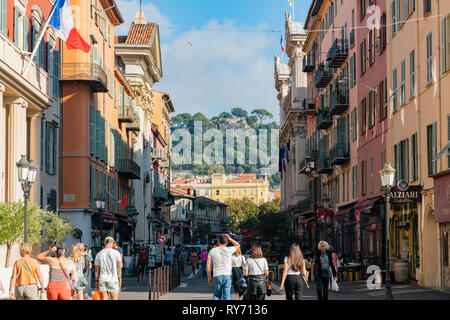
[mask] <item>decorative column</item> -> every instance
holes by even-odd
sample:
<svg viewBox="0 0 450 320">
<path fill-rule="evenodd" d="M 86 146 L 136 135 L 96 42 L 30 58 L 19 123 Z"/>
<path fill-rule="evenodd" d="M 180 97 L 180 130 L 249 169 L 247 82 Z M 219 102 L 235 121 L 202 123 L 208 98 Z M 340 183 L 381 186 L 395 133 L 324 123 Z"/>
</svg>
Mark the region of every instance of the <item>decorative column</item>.
<svg viewBox="0 0 450 320">
<path fill-rule="evenodd" d="M 5 165 L 5 152 L 0 152 L 0 202 L 4 202 L 6 199 L 6 188 L 7 168 Z M 0 128 L 7 128 L 7 116 L 8 110 L 6 104 L 4 104 L 4 98 L 5 86 L 0 83 Z M 6 150 L 7 138 L 5 129 L 0 130 L 0 146 L 1 150 Z"/>
</svg>

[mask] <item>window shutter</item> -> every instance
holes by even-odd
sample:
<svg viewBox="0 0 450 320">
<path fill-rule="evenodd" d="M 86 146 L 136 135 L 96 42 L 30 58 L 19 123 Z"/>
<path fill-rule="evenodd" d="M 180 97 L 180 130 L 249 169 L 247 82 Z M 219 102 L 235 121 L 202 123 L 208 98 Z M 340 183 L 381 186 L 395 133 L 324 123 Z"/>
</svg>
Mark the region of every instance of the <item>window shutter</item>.
<svg viewBox="0 0 450 320">
<path fill-rule="evenodd" d="M 399 153 L 400 145 L 398 144 L 397 143 L 394 147 L 395 165 L 396 172 L 395 175 L 395 180 L 396 184 L 399 180 L 400 174 L 400 151 Z"/>
<path fill-rule="evenodd" d="M 1 0 L 1 16 L 2 20 L 1 25 L 1 31 L 6 34 L 7 32 L 7 0 Z"/>
<path fill-rule="evenodd" d="M 450 144 L 450 115 L 449 113 L 447 117 L 448 127 L 448 141 Z M 450 149 L 447 154 L 448 158 L 448 166 L 450 169 Z"/>
<path fill-rule="evenodd" d="M 51 198 L 50 205 L 50 210 L 56 213 L 57 211 L 57 193 L 55 189 L 51 189 L 50 192 L 50 200 Z"/>
<path fill-rule="evenodd" d="M 337 139 L 338 141 L 338 145 L 342 147 L 345 147 L 346 143 L 346 119 L 345 117 L 341 117 L 339 118 L 338 119 L 338 135 Z"/>
<path fill-rule="evenodd" d="M 91 104 L 90 106 L 89 127 L 90 146 L 90 154 L 94 154 L 95 137 L 94 114 L 94 108 Z"/>
<path fill-rule="evenodd" d="M 116 204 L 115 189 L 115 185 L 116 181 L 113 177 L 112 179 L 111 186 L 111 203 L 112 201 L 111 211 L 115 212 Z"/>
<path fill-rule="evenodd" d="M 51 46 L 49 42 L 47 42 L 46 49 L 46 59 L 45 70 L 48 72 L 46 73 L 50 73 L 51 67 Z"/>
<path fill-rule="evenodd" d="M 447 64 L 446 41 L 446 29 L 447 31 L 446 24 L 446 19 L 445 17 L 442 21 L 441 26 L 441 38 L 442 58 L 442 73 L 445 73 L 447 70 Z"/>
<path fill-rule="evenodd" d="M 45 43 L 43 38 L 39 45 L 39 64 L 41 68 L 44 68 L 44 47 Z"/>
<path fill-rule="evenodd" d="M 105 128 L 106 122 L 105 124 L 105 119 L 102 115 L 101 130 L 101 142 L 102 150 L 101 148 L 102 159 L 105 163 L 106 161 L 105 153 L 106 154 L 105 150 L 106 146 Z"/>
<path fill-rule="evenodd" d="M 54 51 L 53 49 L 53 92 L 54 96 L 59 97 L 59 51 L 55 49 Z"/>
<path fill-rule="evenodd" d="M 44 133 L 45 122 L 42 118 L 41 120 L 41 129 L 40 146 L 40 167 L 41 171 L 43 169 L 44 159 L 44 145 L 45 131 Z"/>
<path fill-rule="evenodd" d="M 405 159 L 405 167 L 406 165 L 405 171 L 406 173 L 405 180 L 409 182 L 409 163 L 409 138 L 407 138 L 406 141 Z"/>
<path fill-rule="evenodd" d="M 28 52 L 29 48 L 28 50 L 28 17 L 24 16 L 23 19 L 23 50 L 26 52 Z"/>
<path fill-rule="evenodd" d="M 96 118 L 95 116 L 96 121 L 95 126 L 96 132 L 95 139 L 96 145 L 95 152 L 95 156 L 98 158 L 100 158 L 99 152 L 100 152 L 100 114 L 98 110 L 96 110 L 95 112 L 96 114 Z"/>
<path fill-rule="evenodd" d="M 58 128 L 57 127 L 53 127 L 53 164 L 53 171 L 52 173 L 56 175 L 57 167 L 57 153 L 58 149 L 57 144 L 57 139 L 58 135 L 57 132 Z"/>
<path fill-rule="evenodd" d="M 437 124 L 435 121 L 432 126 L 432 158 L 434 158 L 437 154 Z M 432 166 L 433 174 L 437 172 L 437 161 L 433 161 L 432 164 Z"/>
<path fill-rule="evenodd" d="M 18 43 L 19 38 L 18 33 L 19 35 L 19 13 L 17 8 L 15 6 L 14 8 L 14 42 L 18 45 L 19 45 L 19 41 Z"/>
<path fill-rule="evenodd" d="M 105 173 L 103 173 L 102 176 L 102 196 L 106 198 L 106 179 L 107 177 Z"/>
<path fill-rule="evenodd" d="M 46 147 L 45 154 L 45 171 L 49 173 L 50 171 L 50 127 L 48 122 L 46 122 L 45 125 L 46 129 L 45 146 Z"/>
</svg>

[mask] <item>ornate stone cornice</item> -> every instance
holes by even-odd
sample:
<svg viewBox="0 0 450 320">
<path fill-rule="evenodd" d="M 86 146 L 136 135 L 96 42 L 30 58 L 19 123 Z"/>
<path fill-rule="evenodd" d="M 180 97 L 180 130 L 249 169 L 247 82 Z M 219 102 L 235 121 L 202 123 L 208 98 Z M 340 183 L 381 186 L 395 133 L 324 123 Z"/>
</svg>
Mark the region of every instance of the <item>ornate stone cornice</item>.
<svg viewBox="0 0 450 320">
<path fill-rule="evenodd" d="M 133 89 L 136 95 L 136 105 L 140 106 L 145 112 L 152 114 L 153 112 L 152 96 L 150 90 L 149 92 L 145 86 L 133 86 Z"/>
</svg>

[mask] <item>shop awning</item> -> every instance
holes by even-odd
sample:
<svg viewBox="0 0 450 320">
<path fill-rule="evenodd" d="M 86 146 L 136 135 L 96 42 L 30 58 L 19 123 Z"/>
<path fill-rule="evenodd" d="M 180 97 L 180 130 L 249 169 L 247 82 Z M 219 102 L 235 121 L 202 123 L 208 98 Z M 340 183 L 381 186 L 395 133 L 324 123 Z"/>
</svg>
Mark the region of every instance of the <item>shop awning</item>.
<svg viewBox="0 0 450 320">
<path fill-rule="evenodd" d="M 132 226 L 132 223 L 131 218 L 124 216 L 119 216 L 119 219 L 124 222 L 128 224 L 128 226 Z"/>
<path fill-rule="evenodd" d="M 109 223 L 117 223 L 119 220 L 114 215 L 103 213 L 102 216 L 103 221 Z"/>
<path fill-rule="evenodd" d="M 250 229 L 252 230 L 247 230 L 241 233 L 242 236 L 246 238 L 251 237 L 260 231 L 259 229 Z"/>
<path fill-rule="evenodd" d="M 378 197 L 373 198 L 362 201 L 356 204 L 358 205 L 354 206 L 358 213 L 365 213 L 371 210 L 374 205 L 380 200 L 384 198 L 382 196 L 378 196 Z"/>
</svg>

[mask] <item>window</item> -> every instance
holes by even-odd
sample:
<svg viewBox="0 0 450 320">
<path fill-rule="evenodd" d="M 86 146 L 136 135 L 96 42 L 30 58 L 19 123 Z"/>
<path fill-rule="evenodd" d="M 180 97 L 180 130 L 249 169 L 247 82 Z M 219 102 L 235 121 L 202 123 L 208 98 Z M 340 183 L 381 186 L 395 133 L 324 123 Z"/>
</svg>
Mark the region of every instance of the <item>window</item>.
<svg viewBox="0 0 450 320">
<path fill-rule="evenodd" d="M 449 15 L 442 20 L 441 25 L 441 39 L 442 61 L 442 73 L 444 73 L 449 70 L 450 70 L 450 15 Z"/>
<path fill-rule="evenodd" d="M 433 159 L 436 155 L 437 151 L 436 147 L 437 143 L 437 124 L 436 122 L 431 125 L 427 126 L 427 153 L 428 171 L 428 175 L 430 176 L 435 173 L 436 173 L 437 168 L 437 164 Z"/>
<path fill-rule="evenodd" d="M 450 144 L 450 114 L 447 115 L 448 129 L 448 141 Z M 450 169 L 450 149 L 447 154 L 448 158 L 448 166 Z"/>
<path fill-rule="evenodd" d="M 384 165 L 386 161 L 386 151 L 384 150 L 382 151 L 381 152 L 381 164 L 380 169 L 381 171 L 384 167 Z"/>
<path fill-rule="evenodd" d="M 370 160 L 370 189 L 370 193 L 373 193 L 374 191 L 374 159 L 373 156 Z"/>
<path fill-rule="evenodd" d="M 6 35 L 7 31 L 7 15 L 8 17 L 7 10 L 7 0 L 1 0 L 0 4 L 1 6 L 1 32 L 5 33 Z"/>
<path fill-rule="evenodd" d="M 396 183 L 400 180 L 404 180 L 409 181 L 409 139 L 404 139 L 394 146 L 394 157 L 396 173 Z"/>
<path fill-rule="evenodd" d="M 362 187 L 361 191 L 363 196 L 366 195 L 367 189 L 367 165 L 366 161 L 362 161 L 361 164 L 361 181 Z"/>
<path fill-rule="evenodd" d="M 220 191 L 218 190 L 216 190 L 216 195 L 220 195 Z"/>
<path fill-rule="evenodd" d="M 359 0 L 360 16 L 360 20 L 361 22 L 364 18 L 366 13 L 366 7 L 367 9 L 366 2 L 368 0 Z"/>
<path fill-rule="evenodd" d="M 412 181 L 416 181 L 418 178 L 418 146 L 417 133 L 416 133 L 412 135 L 411 140 L 411 175 Z"/>
<path fill-rule="evenodd" d="M 406 91 L 405 87 L 406 87 L 405 81 L 406 73 L 405 66 L 406 64 L 404 59 L 401 63 L 401 90 L 400 88 L 401 94 L 401 98 L 400 105 L 406 104 L 405 103 L 405 102 L 406 96 L 405 98 L 406 92 L 404 91 Z"/>
<path fill-rule="evenodd" d="M 367 109 L 366 111 L 367 103 L 367 98 L 364 98 L 360 103 L 359 113 L 360 115 L 360 134 L 362 135 L 365 133 L 366 129 L 366 115 Z"/>
<path fill-rule="evenodd" d="M 394 69 L 393 72 L 393 90 L 395 93 L 393 97 L 393 109 L 394 111 L 397 110 L 398 106 L 397 96 L 397 92 L 395 92 L 397 88 L 397 69 Z"/>
<path fill-rule="evenodd" d="M 431 13 L 431 0 L 423 0 L 424 6 L 424 15 L 426 15 L 430 13 Z"/>
<path fill-rule="evenodd" d="M 373 30 L 375 29 L 370 29 L 368 36 L 368 66 L 371 66 L 374 62 L 374 56 L 375 58 L 373 43 L 374 45 L 374 34 Z"/>
<path fill-rule="evenodd" d="M 372 128 L 375 124 L 375 110 L 376 96 L 375 92 L 371 91 L 369 94 L 368 101 L 369 99 L 369 128 Z"/>
<path fill-rule="evenodd" d="M 427 85 L 431 83 L 433 81 L 432 68 L 432 33 L 428 34 L 426 39 L 427 47 L 427 54 L 426 58 L 427 68 Z"/>
<path fill-rule="evenodd" d="M 366 39 L 364 39 L 362 43 L 360 45 L 360 74 L 361 76 L 365 73 L 367 64 L 366 59 L 367 61 L 366 54 L 367 54 L 366 51 L 367 46 L 366 45 Z"/>
<path fill-rule="evenodd" d="M 413 49 L 410 53 L 410 97 L 414 97 L 415 95 L 415 52 Z"/>
<path fill-rule="evenodd" d="M 351 112 L 351 141 L 354 142 L 357 138 L 357 108 L 355 107 Z"/>
<path fill-rule="evenodd" d="M 396 4 L 396 0 L 395 0 L 391 2 L 392 10 L 392 36 L 396 36 L 395 35 L 397 31 L 397 21 Z"/>
</svg>

